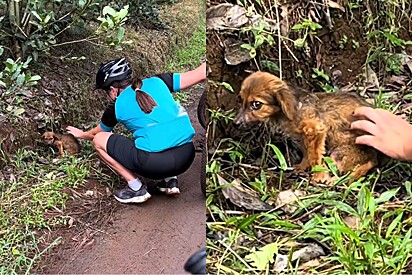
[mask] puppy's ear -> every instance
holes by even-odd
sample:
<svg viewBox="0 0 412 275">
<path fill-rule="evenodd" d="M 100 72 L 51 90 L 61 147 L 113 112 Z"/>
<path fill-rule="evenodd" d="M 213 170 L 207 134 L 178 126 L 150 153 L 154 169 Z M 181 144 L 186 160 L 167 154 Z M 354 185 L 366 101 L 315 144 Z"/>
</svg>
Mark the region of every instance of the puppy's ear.
<svg viewBox="0 0 412 275">
<path fill-rule="evenodd" d="M 279 103 L 282 110 L 286 117 L 290 120 L 294 120 L 296 115 L 297 110 L 296 109 L 296 99 L 292 91 L 286 86 L 280 90 L 276 93 L 275 94 L 276 98 Z"/>
</svg>

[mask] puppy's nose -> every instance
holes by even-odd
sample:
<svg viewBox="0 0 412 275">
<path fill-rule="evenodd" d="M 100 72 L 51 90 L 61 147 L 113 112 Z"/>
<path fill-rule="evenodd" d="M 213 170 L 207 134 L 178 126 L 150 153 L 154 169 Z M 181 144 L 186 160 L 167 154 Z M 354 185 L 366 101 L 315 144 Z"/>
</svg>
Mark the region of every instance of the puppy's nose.
<svg viewBox="0 0 412 275">
<path fill-rule="evenodd" d="M 241 112 L 233 119 L 233 123 L 236 125 L 240 125 L 244 123 L 245 121 L 245 120 L 244 116 L 242 112 Z"/>
</svg>

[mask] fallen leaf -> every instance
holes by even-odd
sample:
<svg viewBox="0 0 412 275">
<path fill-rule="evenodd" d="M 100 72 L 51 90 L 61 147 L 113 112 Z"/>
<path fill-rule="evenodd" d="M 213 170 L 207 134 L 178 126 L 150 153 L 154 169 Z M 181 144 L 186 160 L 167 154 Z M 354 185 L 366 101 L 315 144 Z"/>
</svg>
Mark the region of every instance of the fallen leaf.
<svg viewBox="0 0 412 275">
<path fill-rule="evenodd" d="M 209 8 L 206 12 L 206 23 L 207 29 L 222 30 L 230 28 L 238 28 L 242 26 L 248 22 L 248 19 L 246 15 L 246 10 L 242 7 L 238 5 L 228 4 L 229 3 L 224 3 Z"/>
<path fill-rule="evenodd" d="M 376 73 L 373 70 L 369 65 L 368 63 L 365 68 L 364 78 L 365 80 L 365 84 L 371 84 L 370 85 L 365 85 L 366 86 L 371 87 L 369 86 L 372 85 L 372 87 L 380 88 L 379 87 L 379 80 Z"/>
<path fill-rule="evenodd" d="M 236 39 L 229 38 L 224 41 L 225 51 L 224 55 L 226 63 L 229 65 L 237 65 L 244 62 L 251 60 L 252 58 L 248 49 L 241 47 L 244 43 L 236 40 Z"/>
<path fill-rule="evenodd" d="M 319 260 L 318 259 L 314 259 L 312 260 L 311 260 L 307 262 L 306 262 L 299 266 L 299 269 L 302 270 L 307 270 L 311 268 L 317 267 L 321 264 Z"/>
<path fill-rule="evenodd" d="M 250 254 L 246 255 L 245 259 L 250 262 L 255 267 L 259 270 L 265 270 L 268 264 L 274 262 L 274 255 L 277 253 L 278 249 L 278 244 L 276 243 L 271 243 L 267 245 L 266 245 L 258 250 L 258 251 L 253 252 Z"/>
<path fill-rule="evenodd" d="M 343 12 L 345 12 L 345 8 L 339 4 L 333 1 L 329 0 L 328 2 L 327 0 L 327 5 L 332 8 L 339 9 Z"/>
<path fill-rule="evenodd" d="M 241 186 L 239 180 L 235 180 L 230 183 L 228 182 L 222 177 L 218 174 L 218 181 L 222 188 L 222 193 L 226 199 L 228 199 L 235 205 L 249 210 L 253 210 L 266 211 L 274 208 L 272 206 L 260 200 L 256 192 L 248 190 Z"/>
<path fill-rule="evenodd" d="M 400 76 L 392 75 L 388 80 L 389 83 L 393 84 L 397 84 L 401 86 L 405 86 L 406 85 L 405 81 L 407 81 L 407 77 L 403 76 Z"/>
<path fill-rule="evenodd" d="M 355 216 L 348 216 L 344 218 L 344 221 L 349 228 L 354 229 L 358 228 L 360 224 L 359 218 Z"/>
<path fill-rule="evenodd" d="M 305 261 L 305 262 L 313 259 L 317 257 L 325 255 L 325 253 L 323 249 L 320 245 L 313 243 L 293 253 L 291 259 L 293 261 L 299 259 L 302 261 L 300 262 Z"/>
<path fill-rule="evenodd" d="M 298 190 L 292 191 L 294 190 L 288 189 L 290 190 L 281 191 L 278 195 L 275 203 L 276 207 L 281 207 L 286 213 L 290 214 L 294 213 L 297 209 L 298 208 L 295 202 L 301 197 L 306 195 L 306 192 Z"/>
</svg>

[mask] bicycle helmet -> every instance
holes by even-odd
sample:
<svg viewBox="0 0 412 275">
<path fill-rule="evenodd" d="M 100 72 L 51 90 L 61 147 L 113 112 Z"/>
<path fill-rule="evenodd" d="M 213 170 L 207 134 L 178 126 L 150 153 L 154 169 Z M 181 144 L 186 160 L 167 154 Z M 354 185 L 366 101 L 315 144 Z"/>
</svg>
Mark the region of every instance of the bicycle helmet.
<svg viewBox="0 0 412 275">
<path fill-rule="evenodd" d="M 113 82 L 125 80 L 131 78 L 132 73 L 132 69 L 130 68 L 129 64 L 125 58 L 118 58 L 101 65 L 96 75 L 96 88 L 99 89 L 108 90 Z"/>
</svg>

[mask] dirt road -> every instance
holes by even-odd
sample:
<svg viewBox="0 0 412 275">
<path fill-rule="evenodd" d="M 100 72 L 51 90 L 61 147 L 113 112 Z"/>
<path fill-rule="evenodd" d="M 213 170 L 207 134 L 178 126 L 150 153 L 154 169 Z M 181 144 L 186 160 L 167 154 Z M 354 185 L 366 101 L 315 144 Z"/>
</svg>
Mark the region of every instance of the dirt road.
<svg viewBox="0 0 412 275">
<path fill-rule="evenodd" d="M 90 246 L 79 251 L 73 248 L 61 252 L 50 261 L 45 271 L 49 274 L 169 274 L 180 274 L 185 273 L 183 266 L 188 257 L 193 253 L 205 245 L 205 200 L 200 187 L 200 169 L 205 169 L 201 164 L 201 153 L 197 151 L 195 161 L 187 172 L 179 176 L 181 194 L 177 197 L 169 197 L 151 190 L 152 198 L 143 204 L 135 205 L 122 205 L 115 213 L 115 218 L 112 227 L 102 229 L 106 234 L 98 234 Z M 204 131 L 199 124 L 196 115 L 197 103 L 202 90 L 198 89 L 191 92 L 192 101 L 187 109 L 197 133 L 203 133 Z"/>
</svg>

